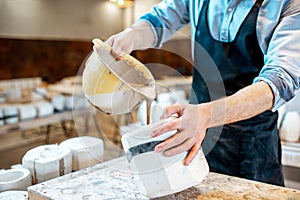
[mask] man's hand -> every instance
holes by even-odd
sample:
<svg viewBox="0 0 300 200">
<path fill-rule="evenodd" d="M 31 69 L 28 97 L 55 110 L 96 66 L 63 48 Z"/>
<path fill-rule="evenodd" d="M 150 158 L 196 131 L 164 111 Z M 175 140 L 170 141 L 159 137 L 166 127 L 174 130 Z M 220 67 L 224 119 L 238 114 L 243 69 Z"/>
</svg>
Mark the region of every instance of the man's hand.
<svg viewBox="0 0 300 200">
<path fill-rule="evenodd" d="M 134 30 L 132 28 L 128 28 L 123 31 L 110 37 L 105 43 L 111 46 L 112 46 L 112 54 L 116 59 L 120 57 L 122 52 L 129 54 L 134 50 L 135 44 L 135 40 L 136 38 Z"/>
<path fill-rule="evenodd" d="M 152 137 L 157 136 L 169 131 L 178 130 L 178 133 L 168 138 L 163 142 L 156 146 L 155 150 L 158 152 L 164 152 L 164 156 L 172 156 L 188 150 L 188 153 L 183 164 L 189 165 L 196 155 L 206 134 L 207 128 L 218 126 L 243 120 L 248 119 L 272 108 L 274 97 L 272 90 L 267 83 L 261 81 L 246 87 L 234 94 L 225 98 L 210 102 L 196 105 L 189 105 L 191 104 L 183 105 L 177 104 L 166 107 L 164 112 L 161 118 L 167 118 L 173 114 L 177 114 L 178 118 L 152 130 Z"/>
<path fill-rule="evenodd" d="M 208 127 L 211 115 L 209 110 L 207 110 L 206 104 L 193 105 L 189 104 L 181 105 L 183 104 L 175 104 L 167 107 L 164 111 L 162 118 L 167 118 L 174 114 L 178 114 L 178 118 L 172 120 L 166 124 L 161 127 L 152 130 L 152 137 L 155 137 L 169 131 L 174 130 L 179 130 L 176 134 L 166 140 L 155 147 L 155 152 L 164 152 L 164 156 L 172 156 L 181 153 L 185 151 L 189 151 L 189 152 L 184 161 L 184 165 L 189 165 L 196 156 L 201 146 L 203 140 L 205 136 L 207 127 Z"/>
<path fill-rule="evenodd" d="M 141 49 L 145 49 L 153 46 L 155 39 L 154 34 L 148 23 L 144 21 L 138 21 L 130 27 L 121 32 L 110 37 L 105 43 L 111 46 L 112 46 L 112 55 L 117 59 L 121 57 L 122 52 L 129 54 L 134 50 Z"/>
</svg>

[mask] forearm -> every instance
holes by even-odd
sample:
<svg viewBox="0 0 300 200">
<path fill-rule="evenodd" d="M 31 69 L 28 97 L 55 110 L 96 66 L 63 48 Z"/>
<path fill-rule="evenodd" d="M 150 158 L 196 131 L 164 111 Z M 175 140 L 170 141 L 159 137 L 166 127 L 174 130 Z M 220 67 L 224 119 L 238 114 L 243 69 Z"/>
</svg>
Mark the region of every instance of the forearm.
<svg viewBox="0 0 300 200">
<path fill-rule="evenodd" d="M 155 147 L 155 152 L 164 152 L 164 155 L 169 156 L 175 155 L 184 151 L 189 151 L 184 163 L 187 166 L 197 154 L 201 146 L 201 144 L 205 136 L 207 128 L 218 126 L 247 119 L 263 112 L 271 108 L 273 104 L 273 92 L 267 83 L 261 81 L 247 87 L 228 97 L 218 100 L 206 103 L 202 103 L 197 105 L 185 104 L 174 104 L 166 107 L 162 116 L 162 118 L 166 118 L 176 113 L 179 117 L 163 125 L 152 130 L 151 136 L 156 137 L 171 130 L 177 130 L 177 134 L 169 138 Z"/>
<path fill-rule="evenodd" d="M 135 40 L 134 49 L 144 49 L 149 48 L 153 46 L 155 42 L 155 37 L 153 32 L 149 24 L 145 21 L 138 21 L 134 23 L 130 28 L 132 30 L 133 34 L 133 36 L 136 36 L 137 40 Z"/>
<path fill-rule="evenodd" d="M 211 113 L 211 118 L 208 127 L 212 127 L 230 123 L 239 121 L 247 119 L 255 116 L 263 112 L 272 108 L 274 96 L 272 91 L 268 84 L 262 81 L 249 86 L 244 88 L 233 95 L 216 101 L 211 102 L 206 104 L 206 106 L 202 106 L 202 109 L 207 109 L 206 112 Z M 201 109 L 201 103 L 200 106 Z"/>
</svg>

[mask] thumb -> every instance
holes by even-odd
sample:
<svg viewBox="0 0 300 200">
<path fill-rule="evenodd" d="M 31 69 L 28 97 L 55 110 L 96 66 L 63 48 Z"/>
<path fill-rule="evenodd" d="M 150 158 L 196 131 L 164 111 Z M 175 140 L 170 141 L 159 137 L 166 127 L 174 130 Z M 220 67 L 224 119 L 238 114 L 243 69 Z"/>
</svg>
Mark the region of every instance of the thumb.
<svg viewBox="0 0 300 200">
<path fill-rule="evenodd" d="M 114 36 L 112 36 L 108 38 L 104 43 L 110 46 L 112 46 L 114 40 Z"/>
<path fill-rule="evenodd" d="M 117 41 L 116 36 L 117 35 L 114 35 L 112 36 L 104 42 L 106 44 L 110 46 L 111 46 L 111 55 L 117 60 L 119 60 L 121 58 L 122 54 L 122 48 L 123 48 L 120 43 L 120 42 Z"/>
<path fill-rule="evenodd" d="M 177 104 L 170 105 L 165 107 L 165 108 L 161 116 L 161 119 L 167 118 L 171 116 L 172 115 L 177 114 L 179 118 L 181 116 L 182 116 L 183 111 L 184 109 L 184 105 L 180 104 L 177 103 Z"/>
</svg>

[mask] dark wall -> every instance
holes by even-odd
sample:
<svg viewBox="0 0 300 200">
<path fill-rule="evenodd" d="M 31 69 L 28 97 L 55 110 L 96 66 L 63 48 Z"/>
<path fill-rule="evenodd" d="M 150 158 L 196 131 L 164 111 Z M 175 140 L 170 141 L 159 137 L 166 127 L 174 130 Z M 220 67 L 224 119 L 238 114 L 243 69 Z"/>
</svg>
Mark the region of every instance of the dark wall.
<svg viewBox="0 0 300 200">
<path fill-rule="evenodd" d="M 51 83 L 58 81 L 67 76 L 72 76 L 76 75 L 80 68 L 82 63 L 88 55 L 92 49 L 92 43 L 87 41 L 66 41 L 44 40 L 12 39 L 0 38 L 0 80 L 7 79 L 29 77 L 40 77 L 47 82 Z M 164 64 L 176 69 L 179 72 L 184 75 L 190 75 L 191 73 L 192 65 L 180 56 L 169 51 L 157 49 L 150 49 L 143 51 L 135 51 L 131 54 L 144 63 L 157 63 Z M 161 69 L 154 67 L 149 69 L 156 78 L 160 78 Z M 189 51 L 189 47 L 186 47 L 187 51 Z M 171 74 L 163 74 L 166 75 L 173 75 Z"/>
<path fill-rule="evenodd" d="M 173 52 L 161 49 L 150 49 L 146 50 L 140 51 L 135 51 L 131 54 L 135 57 L 140 61 L 145 64 L 152 73 L 156 80 L 157 79 L 161 79 L 165 76 L 174 76 L 187 75 L 191 75 L 193 67 L 192 63 L 178 54 Z"/>
<path fill-rule="evenodd" d="M 51 83 L 62 79 L 63 77 L 76 75 L 81 65 L 81 64 L 92 48 L 92 44 L 90 42 L 74 41 L 60 41 L 34 40 L 12 39 L 6 39 L 0 38 L 0 79 L 6 79 L 26 77 L 33 77 L 37 76 L 41 77 L 46 81 Z"/>
</svg>

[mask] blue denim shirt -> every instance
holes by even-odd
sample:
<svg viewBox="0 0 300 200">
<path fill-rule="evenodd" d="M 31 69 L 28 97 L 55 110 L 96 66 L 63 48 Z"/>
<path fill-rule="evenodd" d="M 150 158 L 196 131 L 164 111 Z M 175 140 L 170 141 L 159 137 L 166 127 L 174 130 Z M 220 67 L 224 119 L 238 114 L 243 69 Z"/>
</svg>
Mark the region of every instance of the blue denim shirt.
<svg viewBox="0 0 300 200">
<path fill-rule="evenodd" d="M 258 15 L 257 26 L 257 35 L 259 44 L 264 55 L 264 65 L 259 75 L 252 82 L 265 81 L 270 85 L 275 97 L 274 104 L 272 110 L 275 111 L 282 105 L 293 98 L 295 90 L 299 89 L 300 81 L 300 0 L 264 0 Z M 192 43 L 192 53 L 193 51 L 193 46 L 198 17 L 204 0 L 164 0 L 156 5 L 145 15 L 141 16 L 139 20 L 146 20 L 151 26 L 156 39 L 155 47 L 159 47 L 172 36 L 173 33 L 190 22 Z M 219 41 L 226 42 L 230 42 L 234 40 L 239 28 L 254 4 L 257 0 L 210 0 L 208 11 L 208 22 L 210 31 L 213 38 Z"/>
</svg>

